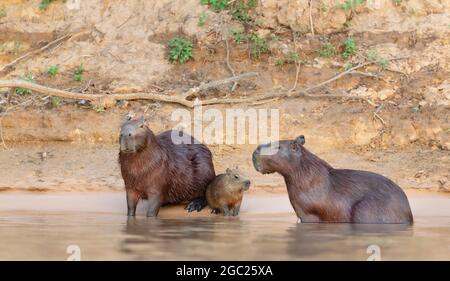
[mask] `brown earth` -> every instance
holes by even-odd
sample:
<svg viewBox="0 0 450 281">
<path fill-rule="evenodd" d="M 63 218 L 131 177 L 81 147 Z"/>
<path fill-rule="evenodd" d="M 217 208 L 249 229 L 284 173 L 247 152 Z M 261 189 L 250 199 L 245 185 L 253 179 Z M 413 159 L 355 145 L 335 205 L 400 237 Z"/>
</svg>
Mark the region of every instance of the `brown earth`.
<svg viewBox="0 0 450 281">
<path fill-rule="evenodd" d="M 46 12 L 38 9 L 39 1 L 5 0 L 0 5 L 7 15 L 0 17 L 0 66 L 61 36 L 81 30 L 85 32 L 45 52 L 19 63 L 12 69 L 0 74 L 0 79 L 15 79 L 22 75 L 32 74 L 38 84 L 85 93 L 113 93 L 151 92 L 177 94 L 204 81 L 227 78 L 231 75 L 224 62 L 225 48 L 222 38 L 231 36 L 227 30 L 234 28 L 268 37 L 270 52 L 257 59 L 249 58 L 249 44 L 231 42 L 230 62 L 237 73 L 255 71 L 259 73 L 259 78 L 242 80 L 234 93 L 226 85 L 201 92 L 198 96 L 203 99 L 210 96 L 225 98 L 257 95 L 265 92 L 290 89 L 295 82 L 296 68 L 293 64 L 275 65 L 277 59 L 285 58 L 294 47 L 292 32 L 297 36 L 295 44 L 302 60 L 298 82 L 299 89 L 319 83 L 343 71 L 346 63 L 358 64 L 358 55 L 346 61 L 339 55 L 329 58 L 319 57 L 316 51 L 327 38 L 340 52 L 342 41 L 350 35 L 357 42 L 360 56 L 372 49 L 386 59 L 404 56 L 408 58 L 393 61 L 383 70 L 375 65 L 360 69 L 363 73 L 348 75 L 311 94 L 337 94 L 360 99 L 302 97 L 272 101 L 252 108 L 280 108 L 280 136 L 288 139 L 303 133 L 307 139 L 307 147 L 336 167 L 372 170 L 390 177 L 404 188 L 418 188 L 449 191 L 450 143 L 449 109 L 450 105 L 450 4 L 446 1 L 417 0 L 403 1 L 397 6 L 386 0 L 380 9 L 364 6 L 348 12 L 336 6 L 346 1 L 313 1 L 314 36 L 310 33 L 308 1 L 263 1 L 250 13 L 254 20 L 245 26 L 232 19 L 226 12 L 215 13 L 195 0 L 182 1 L 104 1 L 98 0 L 83 2 L 79 9 L 70 9 L 60 1 L 54 1 Z M 0 188 L 6 190 L 88 190 L 121 189 L 123 185 L 117 166 L 117 136 L 120 123 L 125 113 L 146 114 L 149 126 L 156 132 L 172 128 L 171 113 L 180 106 L 148 101 L 121 102 L 103 112 L 96 112 L 88 102 L 63 100 L 58 107 L 52 106 L 52 99 L 34 94 L 23 96 L 14 95 L 8 102 L 6 89 L 0 89 L 0 171 Z M 248 172 L 257 187 L 271 191 L 284 190 L 281 176 L 261 176 L 253 170 L 249 156 L 255 145 L 212 145 L 217 172 L 223 172 L 226 167 L 238 165 Z M 183 65 L 172 64 L 165 59 L 167 40 L 173 36 L 185 34 L 194 40 L 194 60 Z M 73 82 L 73 71 L 81 62 L 86 70 L 82 82 Z M 53 79 L 46 74 L 47 69 L 57 63 L 62 72 Z M 205 26 L 197 26 L 200 12 L 209 14 Z M 233 105 L 232 108 L 247 108 L 249 105 Z M 226 106 L 213 106 L 223 112 Z"/>
</svg>

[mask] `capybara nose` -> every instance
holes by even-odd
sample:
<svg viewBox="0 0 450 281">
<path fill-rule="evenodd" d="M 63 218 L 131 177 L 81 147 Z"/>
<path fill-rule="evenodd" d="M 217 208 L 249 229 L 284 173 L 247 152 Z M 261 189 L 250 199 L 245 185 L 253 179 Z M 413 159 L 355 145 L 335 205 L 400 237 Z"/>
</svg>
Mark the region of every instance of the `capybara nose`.
<svg viewBox="0 0 450 281">
<path fill-rule="evenodd" d="M 251 184 L 250 180 L 246 180 L 245 182 L 244 180 L 244 185 L 248 188 Z"/>
</svg>

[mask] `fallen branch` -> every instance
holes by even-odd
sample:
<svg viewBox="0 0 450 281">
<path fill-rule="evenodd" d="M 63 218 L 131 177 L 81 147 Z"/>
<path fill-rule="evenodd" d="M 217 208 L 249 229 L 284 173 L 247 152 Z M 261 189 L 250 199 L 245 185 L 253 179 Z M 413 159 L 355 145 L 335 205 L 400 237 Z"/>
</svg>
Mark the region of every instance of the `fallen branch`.
<svg viewBox="0 0 450 281">
<path fill-rule="evenodd" d="M 233 82 L 237 81 L 244 78 L 253 77 L 258 75 L 258 73 L 256 72 L 247 72 L 242 74 L 220 80 L 216 80 L 205 83 L 202 83 L 198 86 L 190 89 L 181 95 L 184 99 L 188 99 L 192 97 L 195 94 L 203 90 L 204 90 Z"/>
<path fill-rule="evenodd" d="M 192 108 L 196 105 L 194 101 L 189 100 L 192 95 L 202 90 L 236 81 L 243 78 L 256 76 L 259 74 L 252 71 L 235 76 L 220 80 L 211 81 L 207 83 L 203 83 L 196 87 L 192 88 L 181 95 L 167 95 L 152 93 L 109 94 L 111 95 L 101 94 L 88 94 L 76 93 L 52 88 L 21 80 L 0 80 L 0 88 L 25 88 L 49 96 L 56 96 L 69 99 L 82 100 L 88 100 L 98 107 L 109 107 L 114 105 L 117 100 L 149 100 L 160 101 L 179 104 L 187 107 Z M 254 103 L 260 103 L 266 100 L 271 100 L 278 99 L 283 97 L 290 98 L 298 96 L 302 96 L 312 98 L 340 98 L 366 100 L 366 98 L 357 96 L 335 95 L 316 95 L 308 93 L 326 85 L 362 67 L 373 64 L 375 62 L 365 62 L 336 75 L 329 79 L 320 83 L 298 91 L 283 91 L 271 92 L 246 98 L 234 98 L 230 99 L 218 98 L 212 98 L 201 101 L 201 105 L 226 104 Z M 406 59 L 407 57 L 389 59 L 392 60 Z"/>
<path fill-rule="evenodd" d="M 63 36 L 49 43 L 40 49 L 34 50 L 23 55 L 15 59 L 9 63 L 5 65 L 0 68 L 0 73 L 12 67 L 21 61 L 26 59 L 27 58 L 45 51 L 55 45 L 59 44 L 59 43 L 68 39 L 74 36 L 76 34 L 70 34 Z"/>
<path fill-rule="evenodd" d="M 62 98 L 78 100 L 88 100 L 98 107 L 110 107 L 114 105 L 117 100 L 152 100 L 180 104 L 187 107 L 193 108 L 195 102 L 188 100 L 192 95 L 202 90 L 236 81 L 248 77 L 258 76 L 258 73 L 254 72 L 249 72 L 239 75 L 221 80 L 215 80 L 207 83 L 203 83 L 196 87 L 192 88 L 180 96 L 175 96 L 152 93 L 141 93 L 119 94 L 85 94 L 72 92 L 48 87 L 22 80 L 0 80 L 0 88 L 25 88 L 36 92 L 42 94 L 50 96 L 57 96 Z"/>
</svg>

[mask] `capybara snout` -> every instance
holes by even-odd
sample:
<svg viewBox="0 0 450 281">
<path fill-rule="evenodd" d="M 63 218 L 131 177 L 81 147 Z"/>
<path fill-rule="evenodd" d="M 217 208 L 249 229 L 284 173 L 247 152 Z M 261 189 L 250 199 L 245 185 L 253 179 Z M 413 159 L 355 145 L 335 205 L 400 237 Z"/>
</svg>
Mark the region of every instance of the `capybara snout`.
<svg viewBox="0 0 450 281">
<path fill-rule="evenodd" d="M 142 118 L 138 120 L 128 120 L 121 128 L 119 139 L 120 146 L 120 150 L 125 153 L 133 153 L 139 150 L 144 145 L 146 132 L 148 129 L 144 125 L 144 119 Z"/>
<path fill-rule="evenodd" d="M 305 141 L 304 135 L 302 135 L 293 140 L 285 140 L 277 142 L 259 145 L 253 153 L 252 158 L 253 164 L 256 170 L 264 174 L 270 173 L 279 172 L 286 169 L 290 164 L 293 164 L 300 160 L 302 153 L 301 149 Z"/>
</svg>

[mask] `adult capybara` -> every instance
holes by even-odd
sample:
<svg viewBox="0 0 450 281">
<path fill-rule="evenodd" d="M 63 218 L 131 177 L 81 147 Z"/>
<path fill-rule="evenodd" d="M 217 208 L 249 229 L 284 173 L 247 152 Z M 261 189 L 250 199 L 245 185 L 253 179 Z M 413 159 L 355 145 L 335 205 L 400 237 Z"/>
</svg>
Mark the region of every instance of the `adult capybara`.
<svg viewBox="0 0 450 281">
<path fill-rule="evenodd" d="M 297 215 L 302 222 L 365 223 L 367 224 L 384 223 L 412 224 L 413 219 L 408 200 L 405 194 L 400 187 L 390 180 L 383 176 L 372 172 L 346 169 L 335 169 L 323 160 L 307 150 L 304 146 L 305 140 L 304 136 L 300 136 L 293 140 L 280 141 L 277 146 L 273 144 L 259 145 L 253 154 L 253 161 L 255 169 L 263 174 L 277 172 L 283 176 L 286 184 L 290 201 Z M 268 153 L 271 148 L 275 147 L 275 153 Z"/>
<path fill-rule="evenodd" d="M 156 216 L 161 206 L 167 204 L 175 204 L 191 202 L 185 208 L 190 212 L 194 210 L 201 211 L 206 205 L 205 193 L 207 185 L 215 178 L 215 173 L 210 150 L 190 136 L 191 144 L 173 144 L 171 137 L 172 131 L 167 131 L 156 136 L 144 123 L 144 118 L 137 120 L 128 119 L 121 127 L 119 161 L 121 169 L 121 173 L 124 180 L 127 198 L 128 216 L 134 216 L 139 199 L 147 199 L 150 203 L 147 216 Z"/>
<path fill-rule="evenodd" d="M 223 213 L 224 216 L 229 216 L 230 214 L 236 217 L 239 213 L 244 191 L 249 189 L 251 182 L 238 168 L 232 169 L 227 168 L 226 173 L 217 176 L 208 186 L 206 192 L 206 197 L 208 205 L 212 210 L 213 213 Z"/>
</svg>

